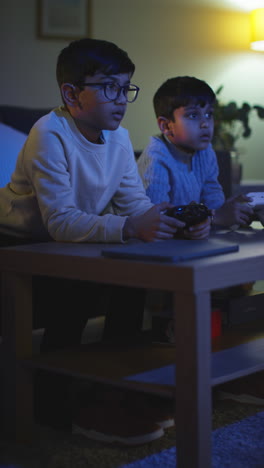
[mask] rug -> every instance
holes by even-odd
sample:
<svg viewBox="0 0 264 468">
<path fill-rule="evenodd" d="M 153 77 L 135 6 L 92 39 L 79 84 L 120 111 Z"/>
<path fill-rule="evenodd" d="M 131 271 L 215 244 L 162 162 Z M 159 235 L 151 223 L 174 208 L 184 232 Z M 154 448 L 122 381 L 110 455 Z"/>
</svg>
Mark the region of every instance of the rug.
<svg viewBox="0 0 264 468">
<path fill-rule="evenodd" d="M 264 411 L 253 416 L 225 427 L 213 431 L 212 436 L 212 468 L 264 468 Z M 175 463 L 176 449 L 173 447 L 151 455 L 143 459 L 124 465 L 120 465 L 120 468 L 175 468 Z"/>
<path fill-rule="evenodd" d="M 90 440 L 80 435 L 73 435 L 67 432 L 57 431 L 47 427 L 36 425 L 33 439 L 31 444 L 26 445 L 9 442 L 0 437 L 0 468 L 120 468 L 133 463 L 138 463 L 142 460 L 154 456 L 158 456 L 165 451 L 174 454 L 175 434 L 174 428 L 167 429 L 163 437 L 151 443 L 135 447 L 128 447 L 112 446 Z M 263 412 L 263 407 L 243 404 L 235 401 L 213 399 L 213 437 L 218 433 L 219 449 L 224 450 L 221 458 L 226 458 L 228 452 L 234 453 L 234 448 L 227 449 L 223 437 L 229 438 L 224 429 L 234 426 L 237 427 L 237 438 L 240 425 L 234 425 L 240 421 L 242 422 Z M 258 432 L 255 427 L 254 431 L 248 424 L 249 435 L 243 424 L 241 424 L 243 431 L 239 437 L 242 445 L 255 444 L 256 447 L 260 445 L 258 435 L 256 442 L 253 442 L 255 436 Z M 249 462 L 247 468 L 264 468 L 264 464 L 254 465 L 256 453 L 249 448 L 247 454 Z M 163 464 L 159 464 L 159 468 L 168 468 Z M 219 462 L 218 468 L 226 468 Z M 233 465 L 232 468 L 240 468 L 239 465 Z M 216 456 L 220 459 L 220 454 L 216 452 Z M 250 459 L 252 451 L 252 464 Z M 141 468 L 141 464 L 135 467 Z M 260 424 L 264 424 L 263 419 Z M 172 454 L 169 459 L 173 459 Z"/>
</svg>

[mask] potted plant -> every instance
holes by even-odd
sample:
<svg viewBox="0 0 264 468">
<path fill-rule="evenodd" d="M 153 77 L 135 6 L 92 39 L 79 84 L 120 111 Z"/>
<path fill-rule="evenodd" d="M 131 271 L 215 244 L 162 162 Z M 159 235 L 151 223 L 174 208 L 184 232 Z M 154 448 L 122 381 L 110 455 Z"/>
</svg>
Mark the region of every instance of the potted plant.
<svg viewBox="0 0 264 468">
<path fill-rule="evenodd" d="M 239 159 L 239 152 L 236 146 L 237 141 L 241 138 L 247 138 L 252 134 L 252 130 L 250 126 L 250 116 L 254 111 L 260 119 L 264 119 L 264 107 L 257 105 L 251 105 L 246 102 L 239 106 L 233 101 L 226 103 L 221 102 L 218 97 L 224 86 L 220 86 L 215 93 L 217 97 L 214 109 L 214 118 L 215 124 L 214 135 L 212 143 L 215 150 L 224 154 L 227 152 L 231 154 L 231 177 L 233 189 L 234 192 L 239 185 L 242 177 L 242 165 Z"/>
<path fill-rule="evenodd" d="M 214 131 L 213 145 L 216 150 L 221 150 L 237 152 L 236 143 L 240 137 L 247 138 L 251 135 L 252 131 L 249 120 L 252 113 L 255 112 L 260 119 L 264 119 L 264 107 L 257 105 L 249 105 L 246 101 L 239 107 L 233 100 L 226 104 L 217 99 L 224 86 L 220 86 L 215 93 L 217 97 L 214 109 L 215 130 Z"/>
</svg>

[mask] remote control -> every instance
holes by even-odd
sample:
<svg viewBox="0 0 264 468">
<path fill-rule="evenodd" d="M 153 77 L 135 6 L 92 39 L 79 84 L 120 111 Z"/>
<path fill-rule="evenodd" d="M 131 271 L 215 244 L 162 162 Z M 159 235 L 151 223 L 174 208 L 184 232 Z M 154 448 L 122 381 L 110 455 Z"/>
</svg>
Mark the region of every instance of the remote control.
<svg viewBox="0 0 264 468">
<path fill-rule="evenodd" d="M 264 192 L 251 192 L 246 195 L 251 198 L 252 198 L 252 201 L 250 202 L 247 203 L 254 208 L 256 208 L 262 206 L 264 207 Z"/>
<path fill-rule="evenodd" d="M 255 214 L 256 214 L 257 219 L 261 222 L 262 226 L 264 226 L 264 192 L 251 192 L 246 195 L 251 198 L 252 198 L 252 201 L 247 203 L 253 208 Z"/>
</svg>

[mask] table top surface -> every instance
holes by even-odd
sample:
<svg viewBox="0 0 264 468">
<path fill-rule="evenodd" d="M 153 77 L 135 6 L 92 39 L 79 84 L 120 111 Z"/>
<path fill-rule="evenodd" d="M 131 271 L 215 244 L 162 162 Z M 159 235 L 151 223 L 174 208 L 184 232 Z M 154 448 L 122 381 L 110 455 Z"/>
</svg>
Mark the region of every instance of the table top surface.
<svg viewBox="0 0 264 468">
<path fill-rule="evenodd" d="M 25 274 L 53 276 L 115 284 L 120 284 L 165 290 L 198 291 L 220 288 L 239 283 L 264 279 L 264 229 L 247 228 L 236 231 L 219 230 L 211 236 L 219 239 L 228 240 L 239 244 L 239 251 L 208 257 L 174 263 L 105 258 L 101 253 L 102 249 L 113 246 L 113 244 L 82 244 L 51 242 L 10 247 L 0 249 L 0 271 Z"/>
</svg>

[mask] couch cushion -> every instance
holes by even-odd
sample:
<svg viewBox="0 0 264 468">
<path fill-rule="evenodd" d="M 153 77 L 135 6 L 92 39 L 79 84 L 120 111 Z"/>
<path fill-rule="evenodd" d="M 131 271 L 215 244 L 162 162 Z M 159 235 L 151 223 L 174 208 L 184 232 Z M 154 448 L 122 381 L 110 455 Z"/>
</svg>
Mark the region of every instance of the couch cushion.
<svg viewBox="0 0 264 468">
<path fill-rule="evenodd" d="M 6 106 L 2 105 L 4 106 L 0 106 L 0 121 L 20 131 L 25 133 L 29 133 L 30 129 L 39 118 L 46 114 L 50 112 L 51 108 L 47 109 L 39 108 L 33 109 L 35 108 L 26 108 L 18 106 Z"/>
<path fill-rule="evenodd" d="M 11 175 L 14 170 L 18 154 L 22 147 L 28 135 L 0 122 L 0 187 L 5 186 L 10 180 Z"/>
</svg>

